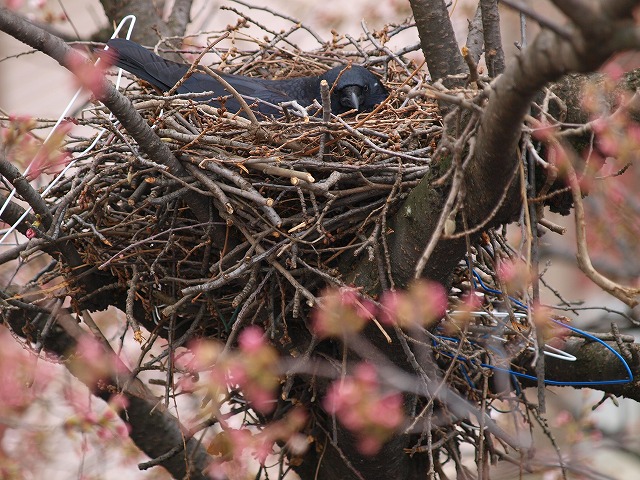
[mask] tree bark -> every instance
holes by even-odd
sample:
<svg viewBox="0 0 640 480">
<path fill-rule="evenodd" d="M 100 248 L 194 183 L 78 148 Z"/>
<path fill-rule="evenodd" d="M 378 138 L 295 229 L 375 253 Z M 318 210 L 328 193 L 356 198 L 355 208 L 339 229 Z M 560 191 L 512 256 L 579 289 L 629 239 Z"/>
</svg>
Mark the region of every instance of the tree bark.
<svg viewBox="0 0 640 480">
<path fill-rule="evenodd" d="M 173 4 L 171 13 L 165 18 L 163 10 L 164 2 L 158 7 L 157 2 L 149 0 L 100 0 L 107 17 L 112 24 L 118 24 L 125 15 L 136 15 L 138 27 L 133 30 L 131 39 L 143 45 L 155 45 L 160 38 L 177 37 L 183 36 L 190 21 L 190 13 L 192 0 L 176 0 Z"/>
</svg>

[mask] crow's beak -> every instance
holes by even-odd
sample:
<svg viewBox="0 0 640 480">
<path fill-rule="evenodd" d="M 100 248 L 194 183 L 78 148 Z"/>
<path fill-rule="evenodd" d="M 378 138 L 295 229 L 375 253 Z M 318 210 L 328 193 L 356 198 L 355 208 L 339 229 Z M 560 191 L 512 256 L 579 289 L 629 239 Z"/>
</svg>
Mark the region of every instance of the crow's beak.
<svg viewBox="0 0 640 480">
<path fill-rule="evenodd" d="M 362 99 L 362 88 L 353 84 L 342 89 L 340 100 L 341 105 L 347 109 L 351 109 L 360 110 Z"/>
<path fill-rule="evenodd" d="M 354 109 L 359 110 L 359 99 L 357 93 L 353 91 L 350 92 L 351 97 L 351 101 L 353 105 Z"/>
</svg>

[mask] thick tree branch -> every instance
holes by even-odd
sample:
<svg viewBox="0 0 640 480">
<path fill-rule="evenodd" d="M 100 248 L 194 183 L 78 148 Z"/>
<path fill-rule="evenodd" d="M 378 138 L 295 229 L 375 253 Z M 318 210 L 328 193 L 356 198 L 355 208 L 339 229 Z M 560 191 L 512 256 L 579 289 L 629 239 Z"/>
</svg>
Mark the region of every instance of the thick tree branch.
<svg viewBox="0 0 640 480">
<path fill-rule="evenodd" d="M 16 334 L 23 336 L 27 332 L 35 338 L 40 338 L 41 330 L 47 323 L 52 311 L 57 311 L 55 315 L 57 326 L 50 330 L 44 341 L 45 350 L 58 356 L 73 375 L 85 384 L 93 394 L 107 401 L 116 393 L 121 393 L 126 397 L 127 406 L 118 413 L 131 427 L 130 437 L 139 448 L 153 459 L 161 456 L 175 449 L 177 453 L 162 460 L 159 464 L 164 467 L 177 479 L 188 478 L 194 480 L 205 480 L 209 478 L 204 472 L 211 459 L 202 444 L 187 431 L 162 405 L 159 399 L 152 394 L 141 381 L 133 377 L 128 369 L 108 346 L 103 345 L 105 362 L 100 365 L 112 365 L 112 372 L 107 376 L 96 377 L 96 372 L 77 355 L 77 344 L 90 336 L 65 309 L 55 309 L 55 300 L 43 301 L 39 304 L 46 310 L 51 310 L 42 316 L 22 309 L 5 310 L 2 318 Z M 30 294 L 44 296 L 37 292 Z"/>
<path fill-rule="evenodd" d="M 545 362 L 545 378 L 564 382 L 574 382 L 623 380 L 627 379 L 627 374 L 620 360 L 600 344 L 579 338 L 571 337 L 562 346 L 563 351 L 576 357 L 576 361 L 568 362 L 548 357 Z M 614 395 L 632 399 L 640 403 L 640 390 L 638 386 L 640 382 L 640 343 L 625 343 L 624 345 L 631 357 L 625 359 L 630 366 L 633 377 L 632 381 L 627 383 L 597 384 L 589 386 L 578 386 L 578 388 L 590 388 Z M 620 351 L 614 343 L 606 342 L 625 357 L 625 353 Z"/>
<path fill-rule="evenodd" d="M 167 25 L 169 29 L 174 35 L 181 36 L 186 32 L 186 29 L 191 20 L 190 12 L 192 6 L 193 0 L 175 0 L 172 9 Z"/>
<path fill-rule="evenodd" d="M 42 222 L 45 228 L 49 228 L 53 222 L 53 218 L 45 202 L 38 192 L 31 186 L 29 182 L 14 165 L 9 162 L 5 156 L 4 151 L 0 149 L 0 175 L 7 179 L 13 186 L 19 196 L 31 206 L 35 214 L 39 215 Z"/>
<path fill-rule="evenodd" d="M 482 19 L 482 13 L 479 5 L 474 15 L 473 19 L 469 21 L 467 38 L 466 42 L 466 46 L 468 50 L 468 54 L 472 60 L 474 64 L 477 64 L 483 52 L 484 41 L 484 37 Z"/>
<path fill-rule="evenodd" d="M 500 18 L 498 9 L 497 0 L 481 0 L 480 4 L 484 37 L 485 51 L 485 59 L 490 77 L 495 77 L 503 72 L 505 67 L 505 60 L 502 42 L 500 24 Z"/>
<path fill-rule="evenodd" d="M 622 46 L 611 36 L 599 37 L 590 31 L 574 31 L 572 41 L 567 41 L 551 31 L 542 31 L 526 51 L 519 54 L 493 86 L 478 132 L 476 149 L 477 155 L 467 172 L 467 205 L 471 222 L 476 223 L 481 221 L 498 201 L 509 180 L 505 173 L 512 171 L 517 159 L 515 152 L 520 136 L 520 126 L 524 117 L 528 113 L 534 96 L 547 83 L 558 79 L 566 73 L 592 71 L 602 64 Z M 609 28 L 604 28 L 597 31 L 636 30 L 629 23 L 632 13 L 632 6 L 640 3 L 636 0 L 626 11 L 622 10 Z M 496 219 L 500 223 L 509 219 L 509 212 L 505 209 L 504 214 Z M 513 198 L 504 202 L 513 208 Z"/>
<path fill-rule="evenodd" d="M 443 79 L 444 85 L 449 86 L 460 85 L 463 80 L 447 78 L 449 76 L 468 72 L 467 67 L 459 50 L 447 8 L 444 0 L 410 0 L 411 7 L 414 15 L 423 53 L 431 76 L 434 80 Z"/>
<path fill-rule="evenodd" d="M 111 24 L 117 24 L 125 15 L 135 15 L 138 23 L 143 27 L 134 29 L 131 39 L 143 45 L 155 45 L 160 38 L 175 37 L 182 37 L 190 20 L 190 12 L 192 0 L 176 0 L 168 21 L 164 21 L 162 9 L 157 7 L 157 2 L 150 0 L 100 0 L 108 19 Z"/>
</svg>

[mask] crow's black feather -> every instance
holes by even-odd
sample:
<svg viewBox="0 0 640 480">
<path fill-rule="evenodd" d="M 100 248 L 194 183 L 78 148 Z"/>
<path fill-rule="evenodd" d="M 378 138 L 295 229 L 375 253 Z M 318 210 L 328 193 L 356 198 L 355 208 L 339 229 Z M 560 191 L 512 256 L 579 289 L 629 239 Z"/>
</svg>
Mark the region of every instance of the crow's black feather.
<svg viewBox="0 0 640 480">
<path fill-rule="evenodd" d="M 272 80 L 216 72 L 234 88 L 239 94 L 276 105 L 281 102 L 296 100 L 301 105 L 305 107 L 317 100 L 321 104 L 320 89 L 321 80 L 326 80 L 332 88 L 331 101 L 332 113 L 339 114 L 354 109 L 361 111 L 370 111 L 388 96 L 388 92 L 375 75 L 363 67 L 354 65 L 347 67 L 343 65 L 333 68 L 319 76 L 303 77 L 279 80 Z M 189 66 L 170 61 L 156 55 L 134 42 L 123 39 L 113 39 L 108 42 L 109 49 L 100 54 L 110 63 L 124 69 L 164 91 L 168 91 L 187 73 Z M 205 73 L 194 71 L 178 89 L 176 93 L 190 93 L 213 92 L 207 99 L 215 103 L 218 97 L 228 97 L 224 102 L 226 108 L 231 111 L 240 111 L 240 105 L 219 82 Z M 254 109 L 264 114 L 271 115 L 281 114 L 279 110 L 259 101 Z"/>
</svg>

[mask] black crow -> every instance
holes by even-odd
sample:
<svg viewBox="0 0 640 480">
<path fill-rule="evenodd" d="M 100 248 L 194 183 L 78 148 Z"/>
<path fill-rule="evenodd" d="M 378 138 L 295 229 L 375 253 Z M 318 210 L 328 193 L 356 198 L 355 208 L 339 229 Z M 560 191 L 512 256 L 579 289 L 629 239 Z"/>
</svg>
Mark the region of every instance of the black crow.
<svg viewBox="0 0 640 480">
<path fill-rule="evenodd" d="M 342 65 L 333 68 L 319 76 L 302 77 L 279 80 L 273 80 L 216 72 L 234 88 L 240 95 L 265 101 L 275 105 L 279 103 L 295 100 L 305 108 L 316 100 L 321 104 L 320 87 L 321 80 L 326 79 L 331 89 L 331 109 L 334 114 L 340 114 L 354 109 L 360 111 L 370 111 L 387 97 L 388 93 L 377 77 L 365 68 L 357 65 L 346 66 Z M 109 49 L 101 53 L 112 64 L 126 70 L 150 83 L 163 91 L 168 91 L 187 73 L 189 66 L 170 61 L 156 55 L 135 42 L 123 39 L 111 39 L 108 43 Z M 239 111 L 240 105 L 219 82 L 207 74 L 195 70 L 178 89 L 176 93 L 187 93 L 214 92 L 207 99 L 211 100 L 220 97 L 227 97 L 224 104 L 228 111 Z M 259 101 L 255 110 L 267 115 L 280 115 L 279 110 Z M 247 103 L 253 103 L 248 98 Z"/>
</svg>

